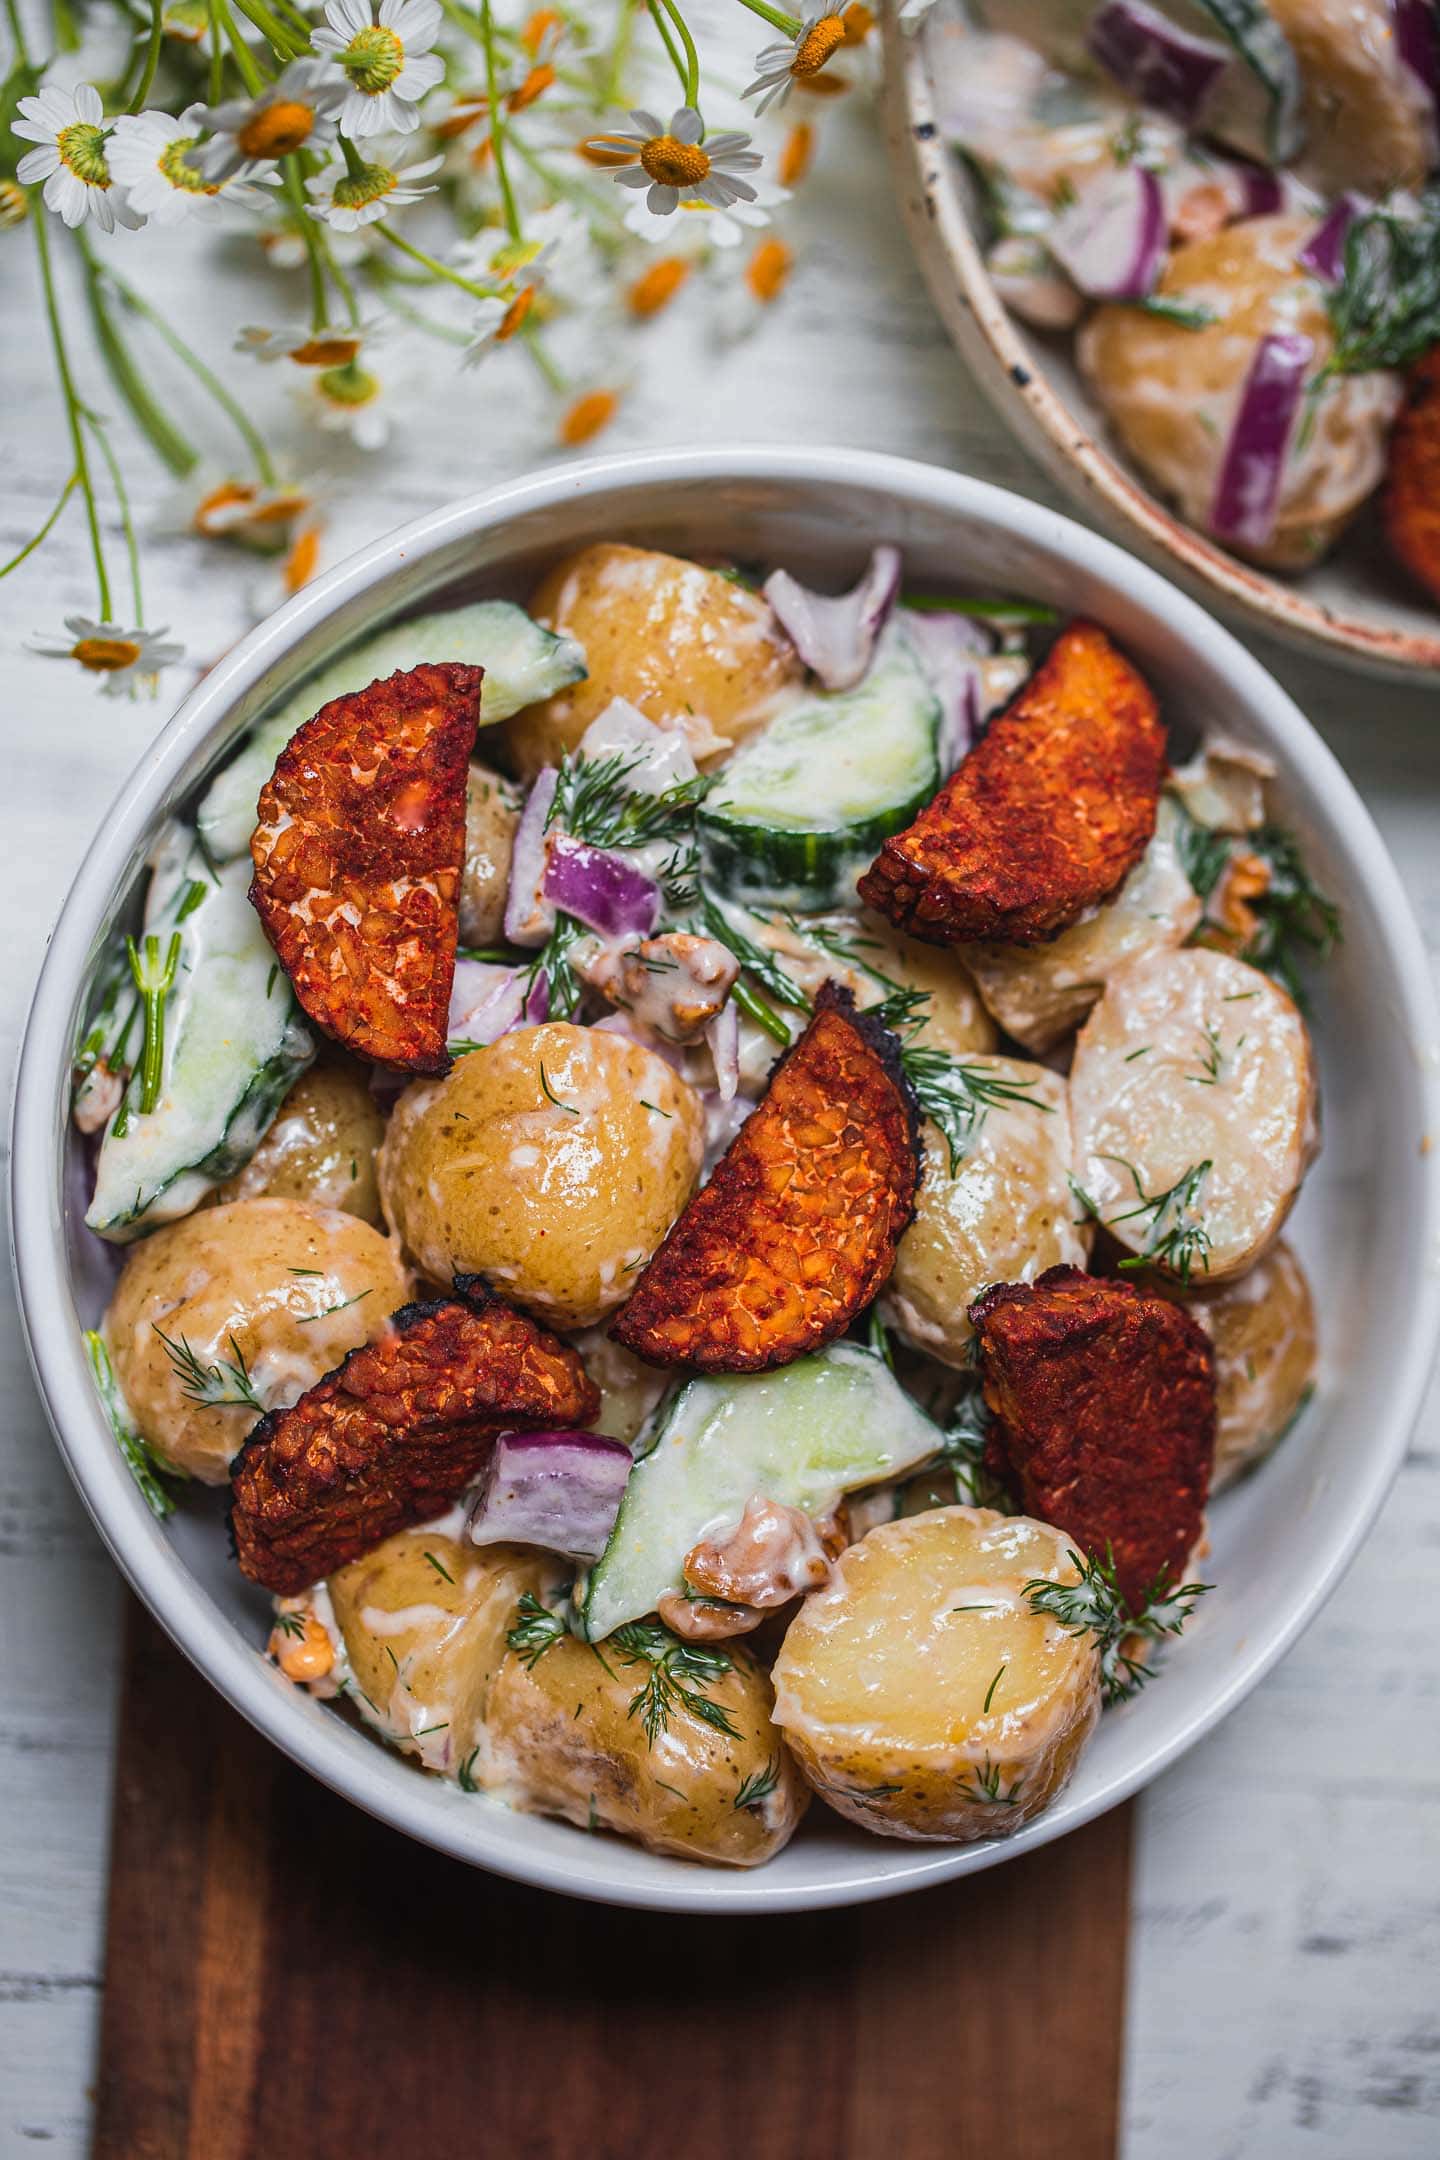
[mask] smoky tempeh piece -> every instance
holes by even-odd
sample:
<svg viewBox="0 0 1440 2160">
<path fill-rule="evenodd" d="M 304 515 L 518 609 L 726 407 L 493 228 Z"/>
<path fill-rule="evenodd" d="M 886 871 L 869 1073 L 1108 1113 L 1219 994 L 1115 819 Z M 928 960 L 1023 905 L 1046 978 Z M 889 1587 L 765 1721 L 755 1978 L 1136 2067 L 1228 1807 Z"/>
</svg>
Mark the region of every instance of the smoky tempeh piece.
<svg viewBox="0 0 1440 2160">
<path fill-rule="evenodd" d="M 1103 1559 L 1112 1548 L 1119 1587 L 1134 1612 L 1162 1571 L 1178 1583 L 1201 1533 L 1214 1451 L 1216 1402 L 1212 1347 L 1202 1327 L 1177 1304 L 1127 1282 L 1100 1279 L 1065 1265 L 1046 1271 L 1035 1282 L 993 1286 L 971 1305 L 985 1399 L 994 1416 L 986 1464 L 1015 1492 L 1026 1512 L 1065 1531 L 1085 1555 Z"/>
<path fill-rule="evenodd" d="M 599 1395 L 573 1350 L 481 1290 L 465 1303 L 448 1299 L 404 1307 L 392 1317 L 380 1339 L 353 1352 L 289 1408 L 262 1417 L 233 1463 L 231 1527 L 241 1571 L 279 1594 L 295 1594 L 370 1550 L 394 1532 L 442 1513 L 483 1470 L 496 1435 L 503 1430 L 584 1425 L 598 1413 Z"/>
<path fill-rule="evenodd" d="M 1410 371 L 1407 402 L 1396 421 L 1390 437 L 1387 478 L 1383 498 L 1384 525 L 1393 553 L 1433 599 L 1440 604 L 1440 348 L 1437 344 Z"/>
<path fill-rule="evenodd" d="M 894 1036 L 871 1016 L 857 1012 L 851 992 L 829 982 L 820 989 L 811 1025 L 776 1064 L 764 1100 L 743 1125 L 706 1186 L 693 1198 L 648 1266 L 611 1330 L 614 1340 L 651 1362 L 705 1372 L 750 1372 L 784 1365 L 834 1339 L 875 1296 L 891 1272 L 897 1241 L 913 1215 L 921 1158 L 917 1115 Z"/>
<path fill-rule="evenodd" d="M 1021 946 L 1043 942 L 1115 893 L 1152 838 L 1165 762 L 1165 734 L 1152 692 L 1136 670 L 1099 627 L 1078 621 L 1061 633 L 1047 658 L 909 828 L 891 837 L 859 884 L 860 897 L 912 936 L 940 945 L 982 939 Z"/>
<path fill-rule="evenodd" d="M 255 872 L 249 895 L 305 1012 L 323 1031 L 360 1056 L 413 1073 L 439 1076 L 447 1070 L 446 1025 L 458 934 L 458 899 L 464 858 L 466 780 L 479 714 L 482 668 L 449 663 L 421 665 L 329 702 L 290 738 L 260 796 L 251 849 Z"/>
</svg>

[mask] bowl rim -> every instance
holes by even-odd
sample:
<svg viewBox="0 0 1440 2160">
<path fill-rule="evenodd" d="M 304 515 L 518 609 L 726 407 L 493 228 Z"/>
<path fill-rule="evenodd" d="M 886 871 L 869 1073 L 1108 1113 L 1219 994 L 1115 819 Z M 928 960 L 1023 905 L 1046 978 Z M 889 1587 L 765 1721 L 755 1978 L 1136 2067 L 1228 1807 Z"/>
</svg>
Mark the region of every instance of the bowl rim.
<svg viewBox="0 0 1440 2160">
<path fill-rule="evenodd" d="M 623 500 L 655 486 L 728 482 L 843 488 L 985 522 L 1092 571 L 1165 624 L 1181 649 L 1202 649 L 1252 710 L 1261 710 L 1274 747 L 1325 801 L 1350 871 L 1373 895 L 1384 927 L 1401 1022 L 1416 1045 L 1440 1044 L 1440 1017 L 1419 933 L 1397 872 L 1370 816 L 1338 761 L 1289 696 L 1231 634 L 1157 573 L 1065 515 L 985 482 L 880 452 L 745 445 L 615 455 L 549 469 L 428 512 L 363 547 L 249 632 L 191 692 L 127 779 L 77 870 L 47 947 L 22 1039 L 11 1116 L 10 1237 L 22 1326 L 39 1392 L 65 1464 L 111 1556 L 173 1641 L 234 1707 L 300 1766 L 383 1821 L 455 1857 L 516 1880 L 601 1902 L 660 1910 L 741 1913 L 807 1910 L 884 1898 L 996 1864 L 1080 1826 L 1139 1790 L 1222 1720 L 1290 1648 L 1338 1583 L 1379 1511 L 1404 1454 L 1440 1332 L 1440 1269 L 1413 1281 L 1402 1350 L 1390 1368 L 1386 1407 L 1371 1433 L 1364 1498 L 1269 1628 L 1255 1631 L 1204 1708 L 1071 1805 L 1040 1816 L 1011 1839 L 974 1846 L 912 1846 L 880 1876 L 865 1867 L 820 1885 L 766 1883 L 767 1869 L 740 1872 L 677 1862 L 663 1886 L 627 1877 L 603 1857 L 615 1841 L 574 1839 L 573 1862 L 509 1844 L 501 1809 L 441 1806 L 456 1796 L 419 1775 L 412 1792 L 387 1785 L 353 1750 L 369 1748 L 335 1718 L 310 1717 L 214 1603 L 144 1506 L 105 1424 L 69 1308 L 72 1295 L 55 1158 L 56 1106 L 70 1062 L 73 1002 L 110 898 L 171 784 L 248 690 L 342 604 L 386 586 L 402 565 L 583 493 Z M 1424 1251 L 1440 1247 L 1440 1150 L 1416 1164 L 1414 1245 Z M 1433 1106 L 1438 1092 L 1434 1069 L 1421 1076 Z"/>
<path fill-rule="evenodd" d="M 1208 597 L 1303 652 L 1320 655 L 1363 672 L 1405 682 L 1440 682 L 1440 633 L 1393 629 L 1309 599 L 1298 587 L 1244 562 L 1166 508 L 1121 458 L 1109 451 L 1056 389 L 995 289 L 965 208 L 953 158 L 938 125 L 923 37 L 901 25 L 892 6 L 885 16 L 887 133 L 909 237 L 937 310 L 996 413 L 1077 502 L 1104 518 L 1110 530 L 1200 597 Z"/>
</svg>

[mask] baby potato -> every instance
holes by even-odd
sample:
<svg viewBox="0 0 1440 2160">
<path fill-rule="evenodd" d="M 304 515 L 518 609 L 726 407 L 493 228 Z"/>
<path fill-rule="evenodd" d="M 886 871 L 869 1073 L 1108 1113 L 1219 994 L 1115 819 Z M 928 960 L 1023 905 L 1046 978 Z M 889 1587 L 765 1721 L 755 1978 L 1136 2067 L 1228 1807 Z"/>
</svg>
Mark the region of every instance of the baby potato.
<svg viewBox="0 0 1440 2160">
<path fill-rule="evenodd" d="M 661 1057 L 637 1043 L 605 1031 L 556 1023 L 514 1031 L 462 1057 L 443 1081 L 410 1087 L 397 1103 L 380 1157 L 380 1184 L 386 1215 L 425 1274 L 446 1284 L 458 1273 L 481 1273 L 504 1295 L 561 1328 L 592 1326 L 619 1306 L 688 1198 L 700 1171 L 704 1118 L 699 1097 Z"/>
<path fill-rule="evenodd" d="M 1012 1833 L 1047 1807 L 1068 1780 L 1099 1715 L 1099 1661 L 1094 1641 L 1034 1612 L 1024 1594 L 1028 1580 L 1078 1580 L 1066 1537 L 1047 1523 L 956 1505 L 881 1525 L 841 1555 L 828 1586 L 809 1597 L 788 1631 L 774 1668 L 775 1718 L 811 1786 L 845 1818 L 877 1834 L 918 1841 L 970 1841 Z"/>
<path fill-rule="evenodd" d="M 1177 846 L 1179 815 L 1167 797 L 1160 804 L 1155 836 L 1115 898 L 1046 943 L 1035 947 L 976 943 L 960 949 L 991 1015 L 1010 1035 L 1036 1054 L 1048 1051 L 1085 1017 L 1115 969 L 1140 953 L 1182 945 L 1201 917 L 1202 905 L 1183 869 Z"/>
<path fill-rule="evenodd" d="M 1077 1180 L 1110 1234 L 1131 1252 L 1196 1283 L 1221 1281 L 1253 1265 L 1277 1237 L 1318 1144 L 1315 1070 L 1308 1030 L 1292 1000 L 1269 977 L 1240 960 L 1212 950 L 1195 948 L 1144 956 L 1116 972 L 1078 1037 L 1069 1083 Z"/>
<path fill-rule="evenodd" d="M 1214 1353 L 1217 1418 L 1211 1493 L 1231 1484 L 1264 1459 L 1289 1428 L 1311 1392 L 1317 1360 L 1316 1320 L 1308 1282 L 1294 1250 L 1281 1238 L 1245 1275 L 1212 1289 L 1202 1286 L 1186 1294 L 1172 1284 L 1157 1285 L 1184 1305 L 1210 1336 Z"/>
<path fill-rule="evenodd" d="M 732 747 L 769 717 L 782 691 L 803 679 L 803 667 L 764 600 L 718 572 L 667 554 L 615 543 L 601 543 L 563 561 L 546 575 L 532 597 L 529 611 L 549 627 L 578 639 L 586 651 L 588 678 L 506 722 L 507 741 L 516 766 L 526 780 L 576 746 L 589 725 L 617 697 L 626 699 L 655 724 L 683 728 L 696 759 L 704 760 Z"/>
<path fill-rule="evenodd" d="M 459 931 L 461 944 L 477 948 L 496 943 L 502 936 L 515 832 L 521 811 L 516 790 L 499 774 L 477 762 L 471 762 L 467 778 L 465 855 L 459 899 Z"/>
<path fill-rule="evenodd" d="M 1392 0 L 1269 0 L 1269 11 L 1294 48 L 1304 84 L 1305 144 L 1297 165 L 1301 174 L 1329 196 L 1351 188 L 1377 197 L 1393 187 L 1420 187 L 1434 159 L 1433 103 L 1423 83 L 1402 57 Z"/>
<path fill-rule="evenodd" d="M 859 910 L 801 919 L 799 926 L 746 913 L 743 927 L 752 939 L 781 958 L 786 974 L 813 999 L 825 981 L 834 979 L 852 990 L 861 1008 L 883 1001 L 895 983 L 925 992 L 930 1000 L 918 1016 L 922 1021 L 916 1041 L 958 1055 L 994 1049 L 998 1036 L 968 970 L 952 950 L 925 945 L 902 934 L 873 910 Z"/>
<path fill-rule="evenodd" d="M 616 1642 L 605 1645 L 605 1658 L 564 1632 L 520 1652 L 507 1646 L 526 1592 L 550 1613 L 561 1604 L 566 1577 L 549 1556 L 501 1546 L 475 1550 L 435 1527 L 398 1534 L 330 1579 L 327 1594 L 344 1653 L 336 1668 L 365 1717 L 426 1767 L 527 1811 L 557 1815 L 588 1828 L 605 1827 L 661 1852 L 739 1866 L 758 1865 L 786 1843 L 807 1804 L 807 1792 L 772 1723 L 769 1679 L 747 1651 L 730 1649 L 714 1674 L 684 1681 L 723 1712 L 733 1734 L 706 1723 L 673 1699 L 651 1740 L 635 1702 L 652 1669 Z"/>
<path fill-rule="evenodd" d="M 1190 522 L 1207 531 L 1229 430 L 1261 338 L 1273 333 L 1302 333 L 1313 342 L 1315 372 L 1322 369 L 1335 343 L 1322 288 L 1296 259 L 1316 220 L 1290 212 L 1245 220 L 1173 250 L 1156 288 L 1161 299 L 1211 308 L 1215 320 L 1190 328 L 1131 305 L 1101 305 L 1083 326 L 1076 344 L 1078 361 L 1126 449 Z M 1237 550 L 1277 570 L 1301 570 L 1319 561 L 1384 473 L 1388 429 L 1403 396 L 1398 376 L 1374 370 L 1332 377 L 1285 458 L 1273 530 L 1266 542 Z"/>
<path fill-rule="evenodd" d="M 995 1281 L 1029 1281 L 1058 1263 L 1084 1266 L 1090 1236 L 1070 1193 L 1071 1137 L 1065 1082 L 1042 1066 L 985 1055 L 968 1061 L 996 1082 L 1023 1092 L 1025 1100 L 995 1102 L 980 1118 L 969 1147 L 952 1176 L 948 1143 L 935 1124 L 924 1127 L 924 1172 L 914 1219 L 900 1240 L 894 1270 L 884 1297 L 884 1315 L 909 1342 L 951 1366 L 967 1364 L 973 1335 L 966 1309 L 982 1288 Z"/>
<path fill-rule="evenodd" d="M 204 1210 L 161 1228 L 130 1249 L 103 1325 L 115 1375 L 144 1440 L 164 1464 L 212 1485 L 226 1482 L 229 1463 L 256 1420 L 257 1410 L 238 1393 L 245 1373 L 263 1411 L 289 1405 L 352 1350 L 376 1335 L 388 1316 L 407 1300 L 409 1285 L 395 1244 L 355 1216 L 296 1200 L 262 1196 Z M 210 1404 L 194 1399 L 210 1374 L 209 1391 L 221 1399 Z M 185 1370 L 192 1353 L 200 1373 Z"/>
<path fill-rule="evenodd" d="M 322 1061 L 305 1072 L 287 1094 L 274 1121 L 251 1160 L 202 1204 L 207 1206 L 256 1197 L 291 1198 L 341 1210 L 377 1226 L 382 1223 L 374 1159 L 385 1129 L 384 1118 L 359 1065 L 337 1058 Z"/>
</svg>

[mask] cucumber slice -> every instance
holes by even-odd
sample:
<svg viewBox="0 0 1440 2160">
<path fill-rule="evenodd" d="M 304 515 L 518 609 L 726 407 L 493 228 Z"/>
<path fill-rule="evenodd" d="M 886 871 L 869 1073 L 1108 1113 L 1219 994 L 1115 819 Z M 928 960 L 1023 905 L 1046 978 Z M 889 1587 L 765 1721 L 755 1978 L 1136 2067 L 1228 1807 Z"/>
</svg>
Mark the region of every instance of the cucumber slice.
<svg viewBox="0 0 1440 2160">
<path fill-rule="evenodd" d="M 313 1037 L 303 1023 L 293 993 L 248 901 L 249 857 L 213 872 L 192 833 L 172 827 L 157 850 L 147 902 L 145 931 L 158 933 L 164 946 L 177 928 L 182 943 L 174 983 L 165 1001 L 162 1088 L 156 1107 L 147 1114 L 139 1110 L 141 1023 L 137 1014 L 129 1029 L 128 1054 L 136 1069 L 102 1140 L 88 1225 L 108 1239 L 122 1243 L 193 1210 L 207 1192 L 250 1160 L 287 1090 L 314 1057 Z"/>
<path fill-rule="evenodd" d="M 731 758 L 699 812 L 699 836 L 707 884 L 742 901 L 816 911 L 854 903 L 855 884 L 886 837 L 908 824 L 941 785 L 937 753 L 940 705 L 903 631 L 893 624 L 885 631 L 870 671 L 851 692 L 807 697 L 781 714 Z"/>
<path fill-rule="evenodd" d="M 215 778 L 201 803 L 197 820 L 200 836 L 215 863 L 222 863 L 246 854 L 256 821 L 258 796 L 281 750 L 298 728 L 332 698 L 367 687 L 372 682 L 424 662 L 468 662 L 485 668 L 481 705 L 481 725 L 491 725 L 585 677 L 584 649 L 571 637 L 550 633 L 512 602 L 488 601 L 395 623 L 332 661 L 256 726 L 233 761 Z"/>
<path fill-rule="evenodd" d="M 581 1632 L 595 1642 L 627 1622 L 654 1612 L 660 1596 L 681 1589 L 683 1560 L 699 1540 L 736 1526 L 753 1494 L 823 1516 L 843 1492 L 896 1476 L 937 1454 L 943 1437 L 876 1354 L 857 1343 L 839 1342 L 774 1373 L 691 1381 L 664 1414 L 649 1450 L 633 1467 L 607 1548 L 590 1574 L 580 1614 Z"/>
</svg>

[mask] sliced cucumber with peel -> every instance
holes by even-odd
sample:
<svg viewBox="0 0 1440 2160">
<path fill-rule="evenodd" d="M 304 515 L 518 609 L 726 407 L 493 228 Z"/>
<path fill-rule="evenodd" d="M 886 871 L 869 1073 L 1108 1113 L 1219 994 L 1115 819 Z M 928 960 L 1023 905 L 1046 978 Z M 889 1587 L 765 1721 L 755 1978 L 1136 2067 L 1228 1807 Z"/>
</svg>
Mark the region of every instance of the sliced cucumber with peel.
<svg viewBox="0 0 1440 2160">
<path fill-rule="evenodd" d="M 731 757 L 699 813 L 699 836 L 707 885 L 741 901 L 815 911 L 853 903 L 856 881 L 887 837 L 906 826 L 941 785 L 937 745 L 941 707 L 903 631 L 893 623 L 884 634 L 871 668 L 862 682 L 847 693 L 810 695 L 781 713 Z"/>
<path fill-rule="evenodd" d="M 246 854 L 256 821 L 259 793 L 290 737 L 328 701 L 421 663 L 462 662 L 484 667 L 480 724 L 494 724 L 586 677 L 584 649 L 572 638 L 547 631 L 513 603 L 492 600 L 395 623 L 336 658 L 256 725 L 232 763 L 217 775 L 199 807 L 198 829 L 212 860 L 219 864 Z"/>
<path fill-rule="evenodd" d="M 899 1384 L 882 1358 L 858 1343 L 840 1342 L 771 1374 L 699 1379 L 686 1384 L 663 1415 L 650 1448 L 631 1470 L 618 1517 L 604 1554 L 591 1571 L 580 1608 L 580 1632 L 597 1642 L 627 1622 L 653 1613 L 662 1595 L 683 1590 L 683 1560 L 698 1541 L 735 1528 L 754 1495 L 822 1517 L 845 1492 L 898 1476 L 937 1454 L 943 1435 Z"/>
<path fill-rule="evenodd" d="M 94 1195 L 85 1221 L 102 1236 L 122 1243 L 192 1211 L 205 1194 L 244 1165 L 256 1150 L 289 1087 L 314 1057 L 314 1040 L 248 899 L 249 859 L 212 871 L 193 834 L 174 826 L 167 831 L 154 859 L 144 927 L 166 949 L 173 933 L 181 939 L 175 978 L 163 1004 L 164 1050 L 159 1098 L 151 1112 L 140 1110 L 142 1017 L 114 1010 L 132 1072 L 123 1097 L 101 1140 Z"/>
</svg>

